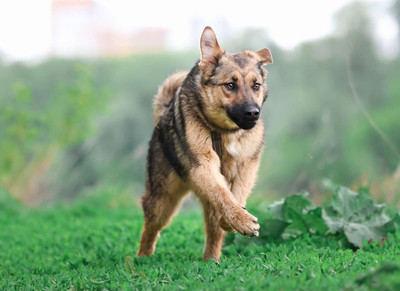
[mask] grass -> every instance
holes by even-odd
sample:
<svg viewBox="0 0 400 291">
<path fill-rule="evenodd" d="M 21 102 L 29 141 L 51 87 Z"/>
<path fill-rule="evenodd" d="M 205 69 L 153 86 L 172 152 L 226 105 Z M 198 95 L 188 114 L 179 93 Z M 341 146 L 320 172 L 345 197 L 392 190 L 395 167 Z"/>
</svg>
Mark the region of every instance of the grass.
<svg viewBox="0 0 400 291">
<path fill-rule="evenodd" d="M 285 241 L 272 239 L 262 244 L 237 245 L 231 244 L 225 247 L 220 266 L 211 261 L 205 263 L 201 260 L 204 238 L 201 213 L 198 209 L 184 210 L 162 234 L 157 247 L 156 254 L 148 258 L 136 258 L 142 224 L 142 213 L 129 198 L 121 196 L 112 197 L 112 192 L 105 190 L 69 205 L 62 205 L 29 209 L 19 204 L 0 191 L 0 290 L 22 290 L 109 289 L 224 290 L 262 290 L 267 288 L 277 290 L 316 290 L 361 289 L 398 290 L 400 286 L 399 270 L 400 246 L 400 232 L 390 236 L 387 243 L 381 247 L 371 244 L 356 252 L 349 249 L 342 249 L 334 237 L 323 238 L 306 235 L 300 238 Z"/>
</svg>

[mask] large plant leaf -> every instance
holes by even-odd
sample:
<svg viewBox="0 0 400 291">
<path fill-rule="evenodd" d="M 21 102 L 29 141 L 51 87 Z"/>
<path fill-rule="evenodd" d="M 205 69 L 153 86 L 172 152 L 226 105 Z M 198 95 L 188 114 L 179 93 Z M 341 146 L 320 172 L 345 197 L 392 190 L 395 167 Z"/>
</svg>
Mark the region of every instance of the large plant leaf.
<svg viewBox="0 0 400 291">
<path fill-rule="evenodd" d="M 374 200 L 364 191 L 360 191 L 360 193 L 355 192 L 345 187 L 338 187 L 338 188 L 335 194 L 332 198 L 331 203 L 332 208 L 343 217 L 345 221 L 360 222 L 366 221 L 371 218 L 375 215 L 381 214 L 385 207 L 383 204 L 376 204 Z"/>
<path fill-rule="evenodd" d="M 269 211 L 279 220 L 284 220 L 283 207 L 283 205 L 285 201 L 285 199 L 281 199 L 281 200 L 276 201 L 272 203 L 268 206 Z"/>
<path fill-rule="evenodd" d="M 285 229 L 289 224 L 289 223 L 279 219 L 268 219 L 264 221 L 263 220 L 262 226 L 263 226 L 260 231 L 260 237 L 264 237 L 271 236 L 275 238 L 277 238 L 281 236 Z"/>
<path fill-rule="evenodd" d="M 360 248 L 363 247 L 363 241 L 370 241 L 368 240 L 378 241 L 382 239 L 383 235 L 375 229 L 371 227 L 366 224 L 360 223 L 355 223 L 349 222 L 351 223 L 345 223 L 344 228 L 344 232 L 349 242 L 353 244 L 355 246 Z"/>
<path fill-rule="evenodd" d="M 350 243 L 359 248 L 363 247 L 363 242 L 371 240 L 378 241 L 387 235 L 388 232 L 394 231 L 399 224 L 400 219 L 398 214 L 391 218 L 384 214 L 385 205 L 376 203 L 365 189 L 361 189 L 358 193 L 344 187 L 337 187 L 336 193 L 332 197 L 330 206 L 325 209 L 322 214 L 324 221 L 328 227 L 330 233 L 343 232 Z"/>
<path fill-rule="evenodd" d="M 284 220 L 288 222 L 294 222 L 299 219 L 301 220 L 301 216 L 307 214 L 308 210 L 312 209 L 316 208 L 315 207 L 309 199 L 308 201 L 308 193 L 304 192 L 300 194 L 298 194 L 292 195 L 286 198 L 285 199 L 282 208 L 283 212 Z"/>
<path fill-rule="evenodd" d="M 375 225 L 376 229 L 377 228 L 383 233 L 393 232 L 398 228 L 400 227 L 400 214 L 398 213 L 396 213 L 392 219 L 390 219 L 386 222 L 380 225 L 381 226 Z"/>
<path fill-rule="evenodd" d="M 305 220 L 308 227 L 308 232 L 313 233 L 326 234 L 329 228 L 327 226 L 323 218 L 322 217 L 322 211 L 323 211 L 321 207 L 316 207 L 316 208 L 309 210 L 304 216 L 304 220 Z"/>
<path fill-rule="evenodd" d="M 332 215 L 332 212 L 329 212 L 325 209 L 323 209 L 322 213 L 322 217 L 325 223 L 328 228 L 328 233 L 334 233 L 338 232 L 343 231 L 344 226 L 344 222 L 343 218 Z"/>
<path fill-rule="evenodd" d="M 319 207 L 315 207 L 312 202 L 308 198 L 308 193 L 304 192 L 299 194 L 295 194 L 273 203 L 269 206 L 269 210 L 273 213 L 277 220 L 285 223 L 286 224 L 280 223 L 281 236 L 285 239 L 298 236 L 305 233 L 317 233 L 324 234 L 328 229 L 322 217 L 322 209 Z M 266 227 L 271 227 L 271 225 L 266 225 Z"/>
<path fill-rule="evenodd" d="M 304 192 L 299 194 L 292 195 L 268 205 L 269 212 L 264 219 L 260 218 L 260 223 L 261 227 L 259 241 L 269 237 L 288 239 L 307 233 L 323 235 L 330 234 L 337 234 L 345 243 L 346 247 L 353 246 L 361 248 L 365 242 L 370 240 L 379 241 L 400 226 L 400 215 L 397 213 L 391 217 L 384 213 L 385 208 L 385 204 L 377 204 L 369 194 L 368 189 L 360 189 L 358 193 L 340 185 L 335 187 L 332 183 L 328 186 L 336 191 L 331 198 L 330 202 L 325 208 L 317 207 L 308 199 L 308 193 Z M 238 242 L 233 236 L 230 243 L 235 243 L 243 244 L 239 238 Z"/>
<path fill-rule="evenodd" d="M 285 215 L 291 218 L 286 221 L 288 225 L 284 230 L 282 234 L 282 238 L 284 239 L 288 239 L 292 237 L 296 237 L 305 233 L 308 233 L 308 228 L 305 221 L 300 213 L 299 213 L 288 207 L 288 208 L 285 209 Z"/>
</svg>

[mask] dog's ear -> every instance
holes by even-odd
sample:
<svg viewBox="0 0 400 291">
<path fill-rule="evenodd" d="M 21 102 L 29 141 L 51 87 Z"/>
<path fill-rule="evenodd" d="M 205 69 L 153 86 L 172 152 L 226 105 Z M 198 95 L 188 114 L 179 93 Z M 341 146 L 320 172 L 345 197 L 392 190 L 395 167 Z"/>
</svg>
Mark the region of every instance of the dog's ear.
<svg viewBox="0 0 400 291">
<path fill-rule="evenodd" d="M 201 36 L 200 42 L 201 54 L 201 60 L 199 64 L 200 69 L 204 71 L 212 71 L 218 63 L 219 58 L 223 55 L 224 51 L 218 44 L 215 34 L 211 27 L 207 26 L 204 30 Z"/>
<path fill-rule="evenodd" d="M 260 61 L 260 65 L 272 64 L 273 62 L 272 56 L 270 51 L 267 47 L 256 52 L 257 55 Z"/>
</svg>

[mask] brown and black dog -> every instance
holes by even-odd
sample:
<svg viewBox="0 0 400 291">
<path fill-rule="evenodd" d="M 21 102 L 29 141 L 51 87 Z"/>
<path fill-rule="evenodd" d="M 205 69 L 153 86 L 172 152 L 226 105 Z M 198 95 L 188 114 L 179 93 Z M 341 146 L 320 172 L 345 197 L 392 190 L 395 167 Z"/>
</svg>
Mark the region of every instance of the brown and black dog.
<svg viewBox="0 0 400 291">
<path fill-rule="evenodd" d="M 265 48 L 256 52 L 244 51 L 234 55 L 228 54 L 219 46 L 214 31 L 209 27 L 205 27 L 200 40 L 201 60 L 188 72 L 179 72 L 168 78 L 160 88 L 154 102 L 154 117 L 155 127 L 150 143 L 147 160 L 146 190 L 142 200 L 144 215 L 144 223 L 138 256 L 149 256 L 154 253 L 157 239 L 161 230 L 169 223 L 181 204 L 182 198 L 190 192 L 194 192 L 201 202 L 204 212 L 206 240 L 203 256 L 205 260 L 210 259 L 219 260 L 226 231 L 238 232 L 243 235 L 258 236 L 259 226 L 257 219 L 245 209 L 246 202 L 255 181 L 264 141 L 264 126 L 261 117 L 261 108 L 267 97 L 267 88 L 265 82 L 267 72 L 262 66 L 273 62 L 270 50 Z"/>
</svg>

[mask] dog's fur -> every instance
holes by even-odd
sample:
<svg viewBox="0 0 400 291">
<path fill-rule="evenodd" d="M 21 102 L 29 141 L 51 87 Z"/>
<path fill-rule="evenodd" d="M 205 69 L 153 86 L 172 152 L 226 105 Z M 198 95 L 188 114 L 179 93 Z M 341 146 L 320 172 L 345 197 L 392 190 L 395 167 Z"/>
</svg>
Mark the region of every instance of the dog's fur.
<svg viewBox="0 0 400 291">
<path fill-rule="evenodd" d="M 168 78 L 159 90 L 154 103 L 154 117 L 155 127 L 150 143 L 147 160 L 146 190 L 142 200 L 144 215 L 144 223 L 138 256 L 148 256 L 154 253 L 157 239 L 161 230 L 168 224 L 179 207 L 184 196 L 191 191 L 195 193 L 203 205 L 206 240 L 203 256 L 204 260 L 211 259 L 219 261 L 223 241 L 227 230 L 249 236 L 258 235 L 259 225 L 256 217 L 246 211 L 245 203 L 255 181 L 264 140 L 264 128 L 262 119 L 259 119 L 261 107 L 268 95 L 265 80 L 267 73 L 262 66 L 273 61 L 270 52 L 267 48 L 256 52 L 246 51 L 233 55 L 227 54 L 218 44 L 214 31 L 206 26 L 200 39 L 201 59 L 189 72 L 179 72 Z"/>
</svg>

